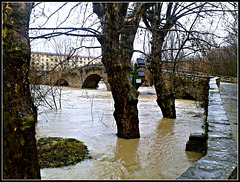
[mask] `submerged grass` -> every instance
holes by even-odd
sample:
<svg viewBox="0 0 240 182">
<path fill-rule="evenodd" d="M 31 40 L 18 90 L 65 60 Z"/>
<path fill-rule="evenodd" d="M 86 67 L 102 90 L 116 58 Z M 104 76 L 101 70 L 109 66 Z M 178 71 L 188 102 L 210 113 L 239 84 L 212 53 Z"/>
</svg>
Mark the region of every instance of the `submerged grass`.
<svg viewBox="0 0 240 182">
<path fill-rule="evenodd" d="M 85 159 L 89 159 L 93 158 L 89 155 L 89 152 L 87 148 L 88 147 L 83 144 L 84 143 L 73 138 L 66 138 L 66 139 L 59 137 L 50 137 L 46 138 L 40 138 L 37 142 L 37 146 L 39 162 L 40 168 L 47 168 L 62 167 L 70 165 L 74 165 L 81 161 Z"/>
</svg>

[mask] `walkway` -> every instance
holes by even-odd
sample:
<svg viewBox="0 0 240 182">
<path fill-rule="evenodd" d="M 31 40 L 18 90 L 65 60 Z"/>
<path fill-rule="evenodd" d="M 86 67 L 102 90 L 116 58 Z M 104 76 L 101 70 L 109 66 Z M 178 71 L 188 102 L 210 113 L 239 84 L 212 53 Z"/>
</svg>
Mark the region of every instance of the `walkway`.
<svg viewBox="0 0 240 182">
<path fill-rule="evenodd" d="M 219 86 L 220 94 L 223 104 L 225 112 L 226 110 L 227 115 L 233 134 L 235 140 L 238 144 L 238 119 L 237 115 L 238 105 L 238 101 L 237 84 L 233 83 L 220 82 L 220 88 Z"/>
<path fill-rule="evenodd" d="M 207 118 L 206 122 L 208 126 L 207 131 L 208 140 L 207 141 L 207 154 L 200 159 L 192 166 L 185 171 L 178 179 L 182 180 L 191 179 L 216 179 L 220 180 L 233 179 L 238 179 L 237 170 L 238 162 L 237 141 L 238 137 L 237 128 L 237 99 L 236 84 L 224 83 L 221 82 L 219 88 L 216 81 L 218 78 L 210 78 L 209 87 L 209 102 L 208 109 Z"/>
</svg>

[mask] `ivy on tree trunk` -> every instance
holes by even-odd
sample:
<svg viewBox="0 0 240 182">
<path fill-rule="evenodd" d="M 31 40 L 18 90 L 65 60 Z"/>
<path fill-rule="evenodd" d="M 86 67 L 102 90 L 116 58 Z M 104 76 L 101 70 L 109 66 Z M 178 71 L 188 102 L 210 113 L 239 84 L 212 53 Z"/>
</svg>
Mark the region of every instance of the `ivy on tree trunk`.
<svg viewBox="0 0 240 182">
<path fill-rule="evenodd" d="M 40 179 L 40 170 L 38 160 L 35 133 L 35 124 L 37 120 L 37 110 L 32 101 L 29 86 L 29 77 L 28 77 L 30 58 L 31 53 L 28 33 L 30 14 L 34 3 L 2 3 L 3 13 L 3 59 L 3 179 Z"/>
</svg>

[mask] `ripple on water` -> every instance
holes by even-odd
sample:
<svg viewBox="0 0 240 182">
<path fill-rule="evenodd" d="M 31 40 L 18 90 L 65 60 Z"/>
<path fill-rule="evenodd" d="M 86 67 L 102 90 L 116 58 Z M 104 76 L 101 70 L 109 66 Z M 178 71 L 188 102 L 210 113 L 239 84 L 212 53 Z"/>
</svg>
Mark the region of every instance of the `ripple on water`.
<svg viewBox="0 0 240 182">
<path fill-rule="evenodd" d="M 196 162 L 201 156 L 197 153 L 185 151 L 185 146 L 190 133 L 203 132 L 201 127 L 204 122 L 204 110 L 197 107 L 195 101 L 185 100 L 176 100 L 177 119 L 164 119 L 156 102 L 156 97 L 154 89 L 150 87 L 140 87 L 140 92 L 145 92 L 139 96 L 138 110 L 139 108 L 140 132 L 141 138 L 129 140 L 118 138 L 116 135 L 116 124 L 113 117 L 114 105 L 111 92 L 104 90 L 85 90 L 67 87 L 64 87 L 62 93 L 62 110 L 56 112 L 48 111 L 44 114 L 39 115 L 36 133 L 37 138 L 50 136 L 67 138 L 71 137 L 84 142 L 88 148 L 93 159 L 84 161 L 77 164 L 77 165 L 59 168 L 47 168 L 41 170 L 42 179 L 175 179 L 183 173 L 188 168 Z M 201 117 L 192 117 L 197 114 Z M 92 98 L 92 106 L 89 98 Z"/>
</svg>

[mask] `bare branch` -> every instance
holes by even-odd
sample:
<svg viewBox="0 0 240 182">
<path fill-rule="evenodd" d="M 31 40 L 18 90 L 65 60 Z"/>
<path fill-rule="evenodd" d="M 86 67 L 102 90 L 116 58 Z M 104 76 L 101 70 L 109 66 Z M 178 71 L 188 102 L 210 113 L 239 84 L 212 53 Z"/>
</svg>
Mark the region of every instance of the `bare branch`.
<svg viewBox="0 0 240 182">
<path fill-rule="evenodd" d="M 48 17 L 44 24 L 40 27 L 43 27 L 45 25 L 52 16 L 65 6 L 68 2 L 65 3 L 54 12 L 49 16 Z"/>
<path fill-rule="evenodd" d="M 66 28 L 29 28 L 29 30 L 37 30 L 35 29 L 40 30 L 70 30 L 66 32 L 54 32 L 38 36 L 34 37 L 30 37 L 30 39 L 38 39 L 42 38 L 46 39 L 59 36 L 62 35 L 72 36 L 87 37 L 97 37 L 101 36 L 98 34 L 100 34 L 97 30 L 90 28 L 73 28 L 70 27 Z M 69 32 L 75 31 L 77 30 L 81 30 L 83 31 L 92 33 L 94 35 L 84 34 L 74 34 Z"/>
<path fill-rule="evenodd" d="M 64 20 L 57 26 L 57 28 L 61 26 L 69 17 L 73 9 L 80 5 L 82 3 L 78 3 L 73 7 L 71 8 L 68 14 Z"/>
</svg>

